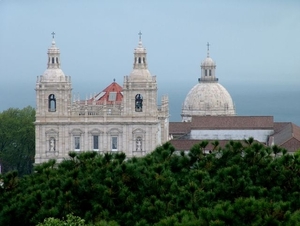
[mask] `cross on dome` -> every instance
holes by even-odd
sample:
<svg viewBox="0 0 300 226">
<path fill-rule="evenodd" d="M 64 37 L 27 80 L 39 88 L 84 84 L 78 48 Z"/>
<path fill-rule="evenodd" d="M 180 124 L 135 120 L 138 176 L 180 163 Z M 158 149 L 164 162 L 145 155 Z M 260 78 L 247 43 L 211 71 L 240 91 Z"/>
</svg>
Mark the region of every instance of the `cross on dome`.
<svg viewBox="0 0 300 226">
<path fill-rule="evenodd" d="M 139 36 L 139 40 L 141 43 L 141 39 L 142 33 L 140 30 L 138 34 Z"/>
<path fill-rule="evenodd" d="M 209 57 L 209 46 L 210 46 L 209 42 L 207 42 L 207 57 Z"/>
<path fill-rule="evenodd" d="M 55 36 L 55 32 L 52 32 L 53 33 L 51 33 L 53 40 Z"/>
<path fill-rule="evenodd" d="M 146 54 L 147 56 L 146 49 L 143 47 L 142 42 L 142 33 L 143 32 L 139 31 L 138 36 L 139 36 L 139 40 L 137 48 L 135 48 L 134 53 L 134 69 L 147 69 L 147 63 Z"/>
</svg>

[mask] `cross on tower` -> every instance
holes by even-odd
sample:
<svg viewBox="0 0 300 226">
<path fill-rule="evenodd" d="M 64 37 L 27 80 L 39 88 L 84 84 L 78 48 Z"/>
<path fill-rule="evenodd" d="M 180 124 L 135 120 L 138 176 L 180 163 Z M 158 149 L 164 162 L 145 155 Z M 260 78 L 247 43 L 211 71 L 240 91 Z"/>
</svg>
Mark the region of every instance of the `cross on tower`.
<svg viewBox="0 0 300 226">
<path fill-rule="evenodd" d="M 209 57 L 209 46 L 210 46 L 209 42 L 207 42 L 207 57 Z"/>
<path fill-rule="evenodd" d="M 50 33 L 52 34 L 52 35 L 53 40 L 55 36 L 55 32 Z"/>
<path fill-rule="evenodd" d="M 142 32 L 141 31 L 138 33 L 139 37 L 139 41 L 141 41 Z"/>
</svg>

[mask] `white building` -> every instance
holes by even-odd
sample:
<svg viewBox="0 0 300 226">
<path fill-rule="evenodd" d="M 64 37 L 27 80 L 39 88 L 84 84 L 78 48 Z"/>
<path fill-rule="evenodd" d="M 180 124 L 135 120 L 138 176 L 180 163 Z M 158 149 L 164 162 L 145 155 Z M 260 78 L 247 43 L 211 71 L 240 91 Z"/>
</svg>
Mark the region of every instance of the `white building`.
<svg viewBox="0 0 300 226">
<path fill-rule="evenodd" d="M 224 116 L 235 115 L 235 108 L 231 97 L 227 90 L 219 83 L 215 73 L 216 69 L 216 65 L 212 59 L 209 55 L 209 43 L 208 46 L 207 53 L 207 57 L 201 64 L 201 78 L 198 79 L 198 83 L 191 89 L 187 95 L 183 104 L 181 116 L 183 122 L 188 122 L 192 120 L 192 116 Z"/>
<path fill-rule="evenodd" d="M 43 75 L 37 77 L 36 88 L 36 148 L 35 163 L 41 163 L 53 158 L 60 161 L 68 157 L 69 151 L 85 151 L 92 150 L 102 152 L 111 152 L 120 151 L 126 153 L 127 157 L 138 156 L 142 156 L 152 151 L 159 145 L 167 141 L 169 132 L 169 109 L 167 96 L 162 97 L 161 102 L 161 106 L 157 106 L 157 87 L 156 76 L 152 76 L 148 70 L 146 49 L 142 46 L 141 35 L 138 46 L 134 51 L 134 59 L 133 70 L 130 75 L 124 77 L 123 87 L 114 82 L 101 92 L 87 100 L 72 100 L 72 90 L 71 77 L 65 75 L 61 69 L 60 55 L 60 51 L 56 46 L 54 39 L 51 46 L 48 50 L 48 66 Z"/>
</svg>

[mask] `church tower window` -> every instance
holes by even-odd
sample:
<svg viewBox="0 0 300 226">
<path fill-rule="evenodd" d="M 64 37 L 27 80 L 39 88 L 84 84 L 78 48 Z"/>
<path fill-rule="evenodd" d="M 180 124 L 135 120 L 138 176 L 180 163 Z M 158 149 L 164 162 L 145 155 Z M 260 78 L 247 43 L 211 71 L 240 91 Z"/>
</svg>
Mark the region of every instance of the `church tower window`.
<svg viewBox="0 0 300 226">
<path fill-rule="evenodd" d="M 80 136 L 75 136 L 74 139 L 74 147 L 75 151 L 80 151 Z"/>
<path fill-rule="evenodd" d="M 141 64 L 141 57 L 138 58 L 138 63 Z"/>
<path fill-rule="evenodd" d="M 56 63 L 54 61 L 54 57 L 52 57 L 52 64 Z"/>
<path fill-rule="evenodd" d="M 56 110 L 56 99 L 54 94 L 50 94 L 48 98 L 48 104 L 49 112 L 55 112 Z"/>
<path fill-rule="evenodd" d="M 143 104 L 143 98 L 141 94 L 137 94 L 135 97 L 135 111 L 138 112 L 142 112 Z"/>
<path fill-rule="evenodd" d="M 97 135 L 93 135 L 93 150 L 95 151 L 99 151 L 99 136 Z"/>
<path fill-rule="evenodd" d="M 112 151 L 118 151 L 118 137 L 113 136 L 112 138 L 111 136 L 111 143 Z"/>
</svg>

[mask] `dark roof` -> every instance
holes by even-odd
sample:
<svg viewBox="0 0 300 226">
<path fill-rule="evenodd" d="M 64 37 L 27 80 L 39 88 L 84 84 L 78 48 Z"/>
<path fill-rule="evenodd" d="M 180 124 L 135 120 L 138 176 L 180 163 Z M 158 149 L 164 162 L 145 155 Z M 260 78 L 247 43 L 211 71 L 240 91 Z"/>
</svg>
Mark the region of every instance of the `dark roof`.
<svg viewBox="0 0 300 226">
<path fill-rule="evenodd" d="M 292 128 L 293 133 L 293 137 L 300 141 L 300 127 L 292 123 L 293 130 Z"/>
<path fill-rule="evenodd" d="M 192 116 L 191 128 L 194 129 L 273 129 L 274 122 L 273 121 L 273 116 L 194 116 L 193 118 Z"/>
<path fill-rule="evenodd" d="M 274 134 L 279 132 L 280 131 L 291 122 L 274 122 Z"/>
<path fill-rule="evenodd" d="M 170 140 L 170 143 L 174 146 L 175 150 L 182 151 L 186 151 L 191 149 L 194 145 L 202 142 L 204 140 Z M 218 147 L 225 147 L 226 144 L 230 142 L 230 140 L 218 140 L 219 144 Z M 214 142 L 214 140 L 208 140 L 209 144 L 207 145 L 205 149 L 208 150 L 213 150 L 214 146 L 213 147 L 212 142 Z M 244 141 L 239 141 L 242 142 Z"/>
<path fill-rule="evenodd" d="M 275 123 L 277 124 L 276 126 L 278 130 L 274 134 L 274 143 L 277 145 L 282 145 L 289 140 L 293 138 L 294 138 L 299 141 L 300 141 L 300 127 L 290 122 L 288 123 Z"/>
<path fill-rule="evenodd" d="M 190 122 L 170 122 L 169 125 L 169 134 L 185 134 L 190 132 L 191 124 Z"/>
</svg>

